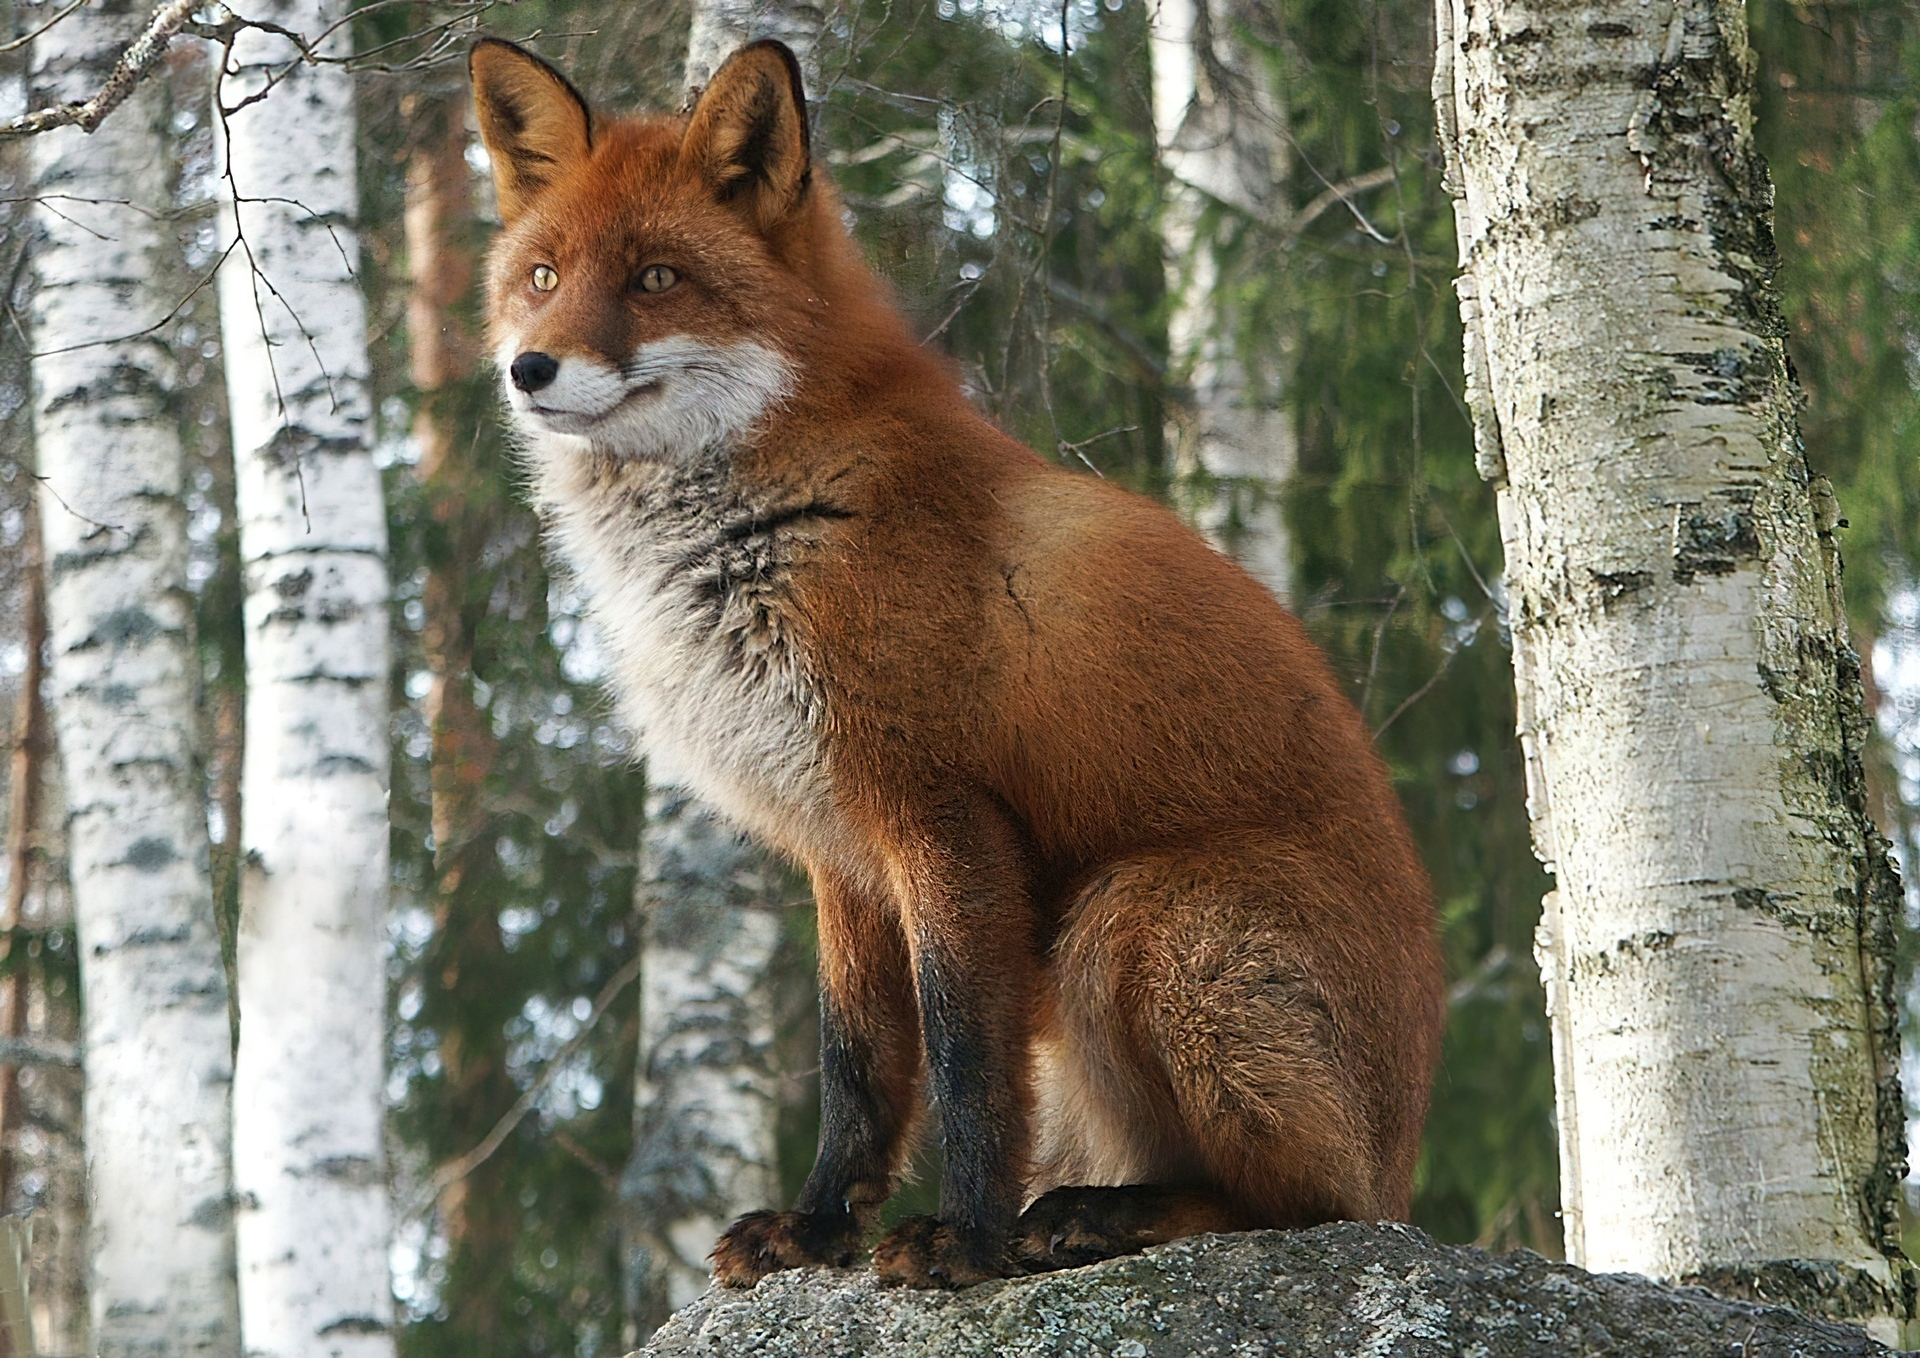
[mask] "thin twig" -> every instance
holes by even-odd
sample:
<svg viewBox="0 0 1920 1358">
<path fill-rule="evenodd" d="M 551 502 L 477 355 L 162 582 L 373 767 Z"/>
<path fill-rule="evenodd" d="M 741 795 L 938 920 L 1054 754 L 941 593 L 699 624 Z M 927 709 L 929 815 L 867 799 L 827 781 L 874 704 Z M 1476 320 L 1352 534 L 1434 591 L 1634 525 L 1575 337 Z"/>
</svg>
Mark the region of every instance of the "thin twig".
<svg viewBox="0 0 1920 1358">
<path fill-rule="evenodd" d="M 73 508 L 69 502 L 55 489 L 49 476 L 38 473 L 30 473 L 34 479 L 42 485 L 67 514 L 97 530 L 105 532 L 126 531 L 122 525 L 106 523 L 92 518 Z"/>
<path fill-rule="evenodd" d="M 1381 654 L 1384 636 L 1391 619 L 1405 596 L 1406 590 L 1404 583 L 1397 583 L 1396 592 L 1388 604 L 1387 610 L 1377 624 L 1375 629 L 1367 674 L 1358 706 L 1363 718 L 1367 712 Z"/>
<path fill-rule="evenodd" d="M 636 955 L 605 983 L 579 1032 L 556 1052 L 533 1085 L 529 1087 L 483 1139 L 467 1153 L 443 1165 L 427 1184 L 414 1215 L 422 1213 L 450 1186 L 473 1172 L 494 1154 L 530 1111 L 586 1040 L 621 991 L 638 977 L 645 955 Z"/>
<path fill-rule="evenodd" d="M 1351 197 L 1394 181 L 1395 171 L 1390 164 L 1327 187 L 1289 220 L 1279 243 L 1282 250 L 1291 249 L 1310 224 L 1336 204 L 1346 204 L 1364 230 L 1376 240 L 1384 240 L 1360 212 Z"/>
<path fill-rule="evenodd" d="M 215 261 L 213 265 L 177 303 L 159 320 L 139 330 L 121 335 L 83 342 L 29 354 L 32 360 L 97 347 L 120 344 L 143 338 L 161 329 L 182 312 L 195 296 L 212 282 L 220 266 L 236 247 L 230 244 Z"/>
<path fill-rule="evenodd" d="M 1430 691 L 1447 672 L 1456 656 L 1467 647 L 1464 643 L 1455 646 L 1446 652 L 1442 661 L 1433 674 L 1420 688 L 1406 698 L 1373 733 L 1372 739 L 1376 742 L 1395 721 Z M 1476 620 L 1475 632 L 1492 611 L 1491 608 L 1483 611 Z"/>
<path fill-rule="evenodd" d="M 1129 425 L 1112 428 L 1077 442 L 1061 442 L 1060 450 L 1078 453 L 1083 449 L 1110 437 L 1138 431 L 1139 425 Z"/>
<path fill-rule="evenodd" d="M 0 54 L 10 53 L 24 47 L 85 5 L 89 0 L 73 0 L 73 2 L 57 13 L 38 28 L 4 44 L 0 44 Z"/>
</svg>

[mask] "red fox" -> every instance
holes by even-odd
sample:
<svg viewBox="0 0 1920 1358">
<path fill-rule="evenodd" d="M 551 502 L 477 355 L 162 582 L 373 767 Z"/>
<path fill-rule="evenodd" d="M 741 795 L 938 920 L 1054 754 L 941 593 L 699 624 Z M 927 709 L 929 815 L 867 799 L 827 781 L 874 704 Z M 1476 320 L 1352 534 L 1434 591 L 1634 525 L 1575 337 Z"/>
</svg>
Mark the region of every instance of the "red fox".
<svg viewBox="0 0 1920 1358">
<path fill-rule="evenodd" d="M 781 1268 L 854 1262 L 907 1160 L 929 1101 L 946 1139 L 938 1216 L 902 1220 L 872 1252 L 882 1279 L 927 1288 L 1084 1263 L 1189 1234 L 1406 1215 L 1442 1020 L 1442 985 L 1429 884 L 1367 731 L 1299 623 L 1246 574 L 1152 501 L 1047 462 L 972 411 L 945 360 L 919 345 L 848 237 L 836 191 L 813 161 L 799 67 L 784 45 L 760 41 L 735 52 L 683 117 L 603 118 L 552 67 L 509 43 L 480 41 L 470 69 L 503 224 L 488 263 L 490 337 L 552 539 L 585 586 L 612 657 L 612 688 L 659 781 L 685 784 L 811 874 L 821 950 L 821 1131 L 816 1163 L 793 1210 L 749 1213 L 724 1232 L 712 1255 L 719 1281 L 741 1287 Z"/>
</svg>

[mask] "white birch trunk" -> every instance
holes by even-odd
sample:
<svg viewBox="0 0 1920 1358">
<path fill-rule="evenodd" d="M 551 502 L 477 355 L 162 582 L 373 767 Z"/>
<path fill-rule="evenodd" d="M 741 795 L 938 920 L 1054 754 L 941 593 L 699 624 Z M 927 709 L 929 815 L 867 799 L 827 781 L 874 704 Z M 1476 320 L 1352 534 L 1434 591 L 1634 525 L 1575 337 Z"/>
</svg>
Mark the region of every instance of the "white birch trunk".
<svg viewBox="0 0 1920 1358">
<path fill-rule="evenodd" d="M 105 1358 L 166 1353 L 236 1358 L 240 1351 L 232 1243 L 230 1128 L 231 1069 L 226 994 L 214 917 L 195 704 L 198 676 L 188 584 L 183 452 L 171 411 L 176 372 L 163 334 L 56 353 L 64 347 L 126 334 L 163 316 L 178 301 L 153 280 L 168 277 L 173 234 L 164 86 L 147 82 L 93 135 L 60 129 L 35 139 L 32 156 L 38 192 L 68 196 L 35 209 L 39 289 L 33 316 L 40 354 L 33 364 L 51 640 L 49 697 L 69 795 L 70 859 L 84 984 L 85 1116 L 93 1209 L 91 1292 L 94 1350 Z M 35 41 L 36 104 L 89 97 L 145 16 L 140 7 L 83 8 Z"/>
<path fill-rule="evenodd" d="M 1541 961 L 1552 1006 L 1568 1256 L 1590 1268 L 1690 1280 L 1853 1320 L 1895 1340 L 1913 1297 L 1892 1214 L 1905 1163 L 1889 964 L 1899 885 L 1865 807 L 1861 679 L 1841 609 L 1832 489 L 1807 469 L 1772 274 L 1771 187 L 1751 138 L 1750 55 L 1738 0 L 1631 6 L 1440 0 L 1436 97 L 1457 207 L 1469 384 L 1483 473 L 1498 486 L 1534 844 L 1558 880 L 1542 925 Z"/>
<path fill-rule="evenodd" d="M 678 789 L 652 793 L 639 889 L 646 951 L 642 980 L 641 1050 L 636 1099 L 636 1143 L 621 1187 L 631 1221 L 630 1264 L 636 1271 L 636 1342 L 703 1291 L 708 1281 L 707 1255 L 726 1224 L 745 1211 L 776 1205 L 778 1192 L 776 1132 L 779 1086 L 775 1057 L 776 1009 L 771 973 L 780 951 L 784 907 L 791 898 L 784 867 L 740 842 L 730 827 Z"/>
<path fill-rule="evenodd" d="M 394 1352 L 387 1258 L 391 1223 L 383 1152 L 385 971 L 380 951 L 388 888 L 388 659 L 385 507 L 380 476 L 373 464 L 364 305 L 359 286 L 353 77 L 337 65 L 286 67 L 287 42 L 250 32 L 241 37 L 218 95 L 230 107 L 259 90 L 269 62 L 281 77 L 270 96 L 231 115 L 223 148 L 240 206 L 222 215 L 223 245 L 240 240 L 217 279 L 233 435 L 245 607 L 247 679 L 238 959 L 240 1038 L 236 1060 L 234 1138 L 240 1295 L 246 1352 L 276 1358 L 381 1358 Z M 240 12 L 314 35 L 347 13 L 346 0 L 265 0 Z M 343 28 L 326 49 L 335 56 L 347 50 Z"/>
<path fill-rule="evenodd" d="M 1151 9 L 1152 100 L 1161 160 L 1172 178 L 1161 225 L 1167 284 L 1173 302 L 1167 327 L 1172 370 L 1189 390 L 1168 428 L 1176 472 L 1188 484 L 1187 511 L 1198 528 L 1284 600 L 1290 592 L 1293 561 L 1281 494 L 1297 463 L 1297 443 L 1291 417 L 1281 404 L 1280 373 L 1255 373 L 1240 351 L 1222 235 L 1233 214 L 1273 223 L 1284 211 L 1283 183 L 1290 167 L 1284 113 L 1255 57 L 1233 33 L 1236 16 L 1232 0 L 1157 0 Z M 1275 357 L 1285 367 L 1287 344 L 1282 336 Z"/>
<path fill-rule="evenodd" d="M 788 871 L 773 856 L 741 839 L 709 809 L 680 788 L 650 788 L 636 893 L 644 958 L 634 1148 L 620 1186 L 626 1230 L 628 1341 L 636 1345 L 708 1285 L 708 1253 L 726 1224 L 745 1212 L 778 1205 L 775 970 L 781 956 L 783 910 L 797 898 Z M 810 98 L 815 93 L 822 8 L 806 0 L 694 0 L 686 75 L 688 104 L 732 51 L 747 42 L 770 36 L 785 42 L 799 58 Z"/>
<path fill-rule="evenodd" d="M 695 94 L 704 87 L 727 56 L 747 42 L 770 38 L 784 42 L 797 55 L 804 73 L 809 101 L 819 98 L 816 50 L 824 20 L 824 6 L 814 0 L 694 0 L 692 10 L 685 80 L 689 106 Z"/>
</svg>

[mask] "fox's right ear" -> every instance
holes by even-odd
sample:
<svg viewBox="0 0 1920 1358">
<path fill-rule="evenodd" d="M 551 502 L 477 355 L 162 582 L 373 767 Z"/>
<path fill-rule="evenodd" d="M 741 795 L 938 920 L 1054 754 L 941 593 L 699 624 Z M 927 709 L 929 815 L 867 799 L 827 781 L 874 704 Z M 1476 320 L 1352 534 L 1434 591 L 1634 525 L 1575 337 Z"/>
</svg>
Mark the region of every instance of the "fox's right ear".
<svg viewBox="0 0 1920 1358">
<path fill-rule="evenodd" d="M 547 185 L 584 162 L 591 149 L 591 116 L 584 98 L 555 68 L 515 44 L 485 37 L 470 49 L 469 68 L 481 134 L 490 158 L 502 222 L 510 224 Z"/>
</svg>

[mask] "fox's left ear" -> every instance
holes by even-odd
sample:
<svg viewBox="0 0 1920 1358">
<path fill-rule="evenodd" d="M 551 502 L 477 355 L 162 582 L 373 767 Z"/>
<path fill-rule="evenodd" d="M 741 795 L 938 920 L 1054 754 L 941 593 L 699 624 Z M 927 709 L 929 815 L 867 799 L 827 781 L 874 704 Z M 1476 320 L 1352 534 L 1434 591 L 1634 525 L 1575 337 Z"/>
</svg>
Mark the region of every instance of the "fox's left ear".
<svg viewBox="0 0 1920 1358">
<path fill-rule="evenodd" d="M 768 38 L 742 47 L 724 62 L 695 104 L 682 147 L 682 165 L 702 175 L 720 200 L 742 214 L 764 234 L 804 200 L 811 178 L 810 137 L 801 72 L 797 59 L 785 44 Z"/>
<path fill-rule="evenodd" d="M 579 166 L 591 151 L 591 116 L 584 98 L 556 69 L 524 49 L 502 40 L 486 38 L 476 43 L 469 54 L 469 69 L 481 133 L 491 161 L 502 222 L 510 224 L 546 186 Z"/>
</svg>

